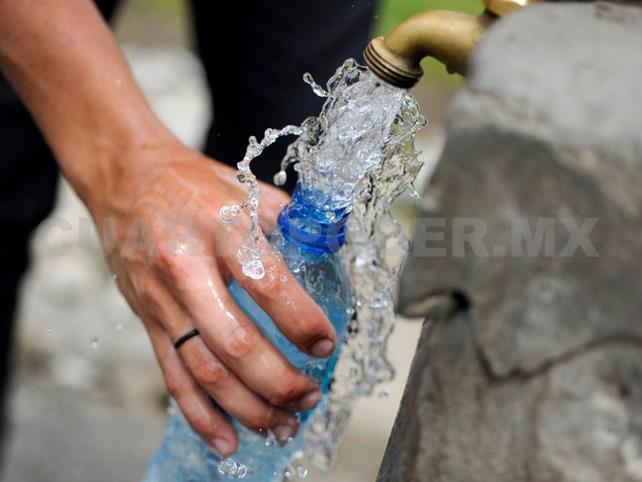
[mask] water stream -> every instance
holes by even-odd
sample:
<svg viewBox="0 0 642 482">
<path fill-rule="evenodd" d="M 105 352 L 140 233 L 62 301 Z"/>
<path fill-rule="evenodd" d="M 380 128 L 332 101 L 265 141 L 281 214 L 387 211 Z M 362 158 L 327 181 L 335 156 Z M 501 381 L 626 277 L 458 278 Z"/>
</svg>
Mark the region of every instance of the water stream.
<svg viewBox="0 0 642 482">
<path fill-rule="evenodd" d="M 354 291 L 355 305 L 350 314 L 353 318 L 326 402 L 315 414 L 306 435 L 305 448 L 313 463 L 322 468 L 329 468 L 334 460 L 337 445 L 345 430 L 356 401 L 361 397 L 371 395 L 379 383 L 391 381 L 395 371 L 386 356 L 387 341 L 395 325 L 394 293 L 400 269 L 407 250 L 407 242 L 399 224 L 390 213 L 391 203 L 406 190 L 414 193 L 413 182 L 421 166 L 414 145 L 415 134 L 426 123 L 414 98 L 406 91 L 384 84 L 366 69 L 349 59 L 340 67 L 324 89 L 307 74 L 303 77 L 316 94 L 327 98 L 319 116 L 306 119 L 300 126 L 288 126 L 280 130 L 268 129 L 262 141 L 251 138 L 245 158 L 238 164 L 238 180 L 248 187 L 248 201 L 239 206 L 225 206 L 219 214 L 222 220 L 230 222 L 244 209 L 250 215 L 251 225 L 246 241 L 237 254 L 245 275 L 259 280 L 265 273 L 261 260 L 264 250 L 273 248 L 262 240 L 258 218 L 260 188 L 251 170 L 251 163 L 268 146 L 284 135 L 299 136 L 288 148 L 279 171 L 274 178 L 276 185 L 285 183 L 288 166 L 293 165 L 303 186 L 314 193 L 316 204 L 331 213 L 350 211 L 347 242 L 341 253 Z M 306 286 L 314 286 L 314 280 L 306 280 Z"/>
</svg>

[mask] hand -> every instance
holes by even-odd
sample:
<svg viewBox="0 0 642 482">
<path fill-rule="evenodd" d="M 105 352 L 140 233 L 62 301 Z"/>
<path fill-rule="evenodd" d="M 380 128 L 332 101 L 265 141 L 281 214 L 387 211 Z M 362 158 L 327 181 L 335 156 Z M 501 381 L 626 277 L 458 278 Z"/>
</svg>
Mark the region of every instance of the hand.
<svg viewBox="0 0 642 482">
<path fill-rule="evenodd" d="M 232 223 L 223 223 L 219 218 L 220 208 L 246 201 L 247 192 L 236 180 L 234 170 L 188 149 L 177 142 L 164 142 L 157 145 L 144 145 L 126 155 L 116 178 L 95 189 L 88 204 L 99 230 L 108 259 L 120 289 L 147 329 L 168 388 L 194 430 L 224 457 L 236 451 L 238 439 L 233 428 L 211 401 L 210 396 L 228 413 L 253 430 L 272 429 L 281 443 L 298 431 L 298 420 L 289 410 L 302 411 L 315 407 L 321 396 L 317 384 L 290 365 L 235 304 L 226 287 L 230 277 L 234 277 L 272 318 L 286 337 L 304 352 L 317 357 L 327 357 L 335 351 L 336 335 L 330 322 L 278 257 L 268 252 L 262 258 L 267 273 L 260 281 L 243 276 L 236 254 L 247 233 L 249 220 L 244 212 Z M 262 185 L 260 217 L 265 230 L 274 227 L 278 213 L 289 197 L 272 186 Z M 196 327 L 201 333 L 175 350 L 173 342 Z"/>
<path fill-rule="evenodd" d="M 0 67 L 20 94 L 46 138 L 69 182 L 92 213 L 119 287 L 147 329 L 169 389 L 195 431 L 223 455 L 230 455 L 237 447 L 238 439 L 227 419 L 215 409 L 209 397 L 251 429 L 272 428 L 280 441 L 297 431 L 296 418 L 284 408 L 302 411 L 313 407 L 321 397 L 315 382 L 294 369 L 235 305 L 225 285 L 233 275 L 273 319 L 287 338 L 305 352 L 320 357 L 332 354 L 337 339 L 330 322 L 276 256 L 267 254 L 262 258 L 267 274 L 259 281 L 242 276 L 236 253 L 247 231 L 248 218 L 242 215 L 231 225 L 219 221 L 220 207 L 245 201 L 246 192 L 236 183 L 233 171 L 182 146 L 152 113 L 137 85 L 116 42 L 93 3 L 82 0 L 50 0 L 38 2 L 37 9 L 29 1 L 0 1 Z M 274 188 L 263 186 L 262 221 L 273 224 L 284 196 Z M 172 343 L 196 326 L 201 335 L 191 339 L 176 352 Z"/>
</svg>

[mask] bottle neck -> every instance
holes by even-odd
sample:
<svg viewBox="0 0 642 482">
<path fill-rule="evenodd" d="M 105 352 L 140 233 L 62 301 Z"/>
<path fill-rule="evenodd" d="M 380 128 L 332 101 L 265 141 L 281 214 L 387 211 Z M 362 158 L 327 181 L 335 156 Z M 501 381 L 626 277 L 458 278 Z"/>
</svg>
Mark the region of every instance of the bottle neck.
<svg viewBox="0 0 642 482">
<path fill-rule="evenodd" d="M 333 253 L 338 251 L 343 245 L 345 241 L 346 224 L 349 213 L 349 209 L 329 210 L 320 208 L 315 202 L 316 197 L 314 191 L 302 188 L 300 184 L 297 184 L 293 193 L 292 200 L 281 212 L 278 219 L 279 229 L 287 241 L 299 245 L 304 249 L 318 253 Z"/>
</svg>

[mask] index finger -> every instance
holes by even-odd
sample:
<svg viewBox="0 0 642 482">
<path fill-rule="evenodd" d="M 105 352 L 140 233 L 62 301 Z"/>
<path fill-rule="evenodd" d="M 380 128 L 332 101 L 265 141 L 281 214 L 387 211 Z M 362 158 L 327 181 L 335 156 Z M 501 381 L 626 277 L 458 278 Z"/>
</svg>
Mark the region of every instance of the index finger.
<svg viewBox="0 0 642 482">
<path fill-rule="evenodd" d="M 217 250 L 223 262 L 237 282 L 270 317 L 285 337 L 303 352 L 318 358 L 325 358 L 333 355 L 337 341 L 337 337 L 334 327 L 324 312 L 301 285 L 282 259 L 275 253 L 268 250 L 260 257 L 266 274 L 260 279 L 253 279 L 244 274 L 240 263 L 236 256 L 237 251 L 245 239 L 242 229 L 231 229 L 226 231 L 225 241 L 226 249 Z M 263 240 L 266 246 L 269 246 L 267 240 Z"/>
</svg>

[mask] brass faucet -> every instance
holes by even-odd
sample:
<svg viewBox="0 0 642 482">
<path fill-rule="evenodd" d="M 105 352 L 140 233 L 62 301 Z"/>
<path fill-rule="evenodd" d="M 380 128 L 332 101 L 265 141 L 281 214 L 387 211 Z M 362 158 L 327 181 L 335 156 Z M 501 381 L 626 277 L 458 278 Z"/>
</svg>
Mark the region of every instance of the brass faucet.
<svg viewBox="0 0 642 482">
<path fill-rule="evenodd" d="M 525 7 L 540 0 L 483 0 L 486 8 L 481 15 L 475 16 L 453 11 L 429 11 L 413 16 L 402 23 L 387 36 L 374 38 L 367 47 L 364 53 L 366 64 L 376 75 L 386 82 L 401 88 L 412 88 L 424 73 L 419 63 L 425 56 L 431 56 L 442 62 L 450 73 L 459 73 L 464 74 L 468 58 L 482 36 L 494 20 L 516 9 Z"/>
</svg>

